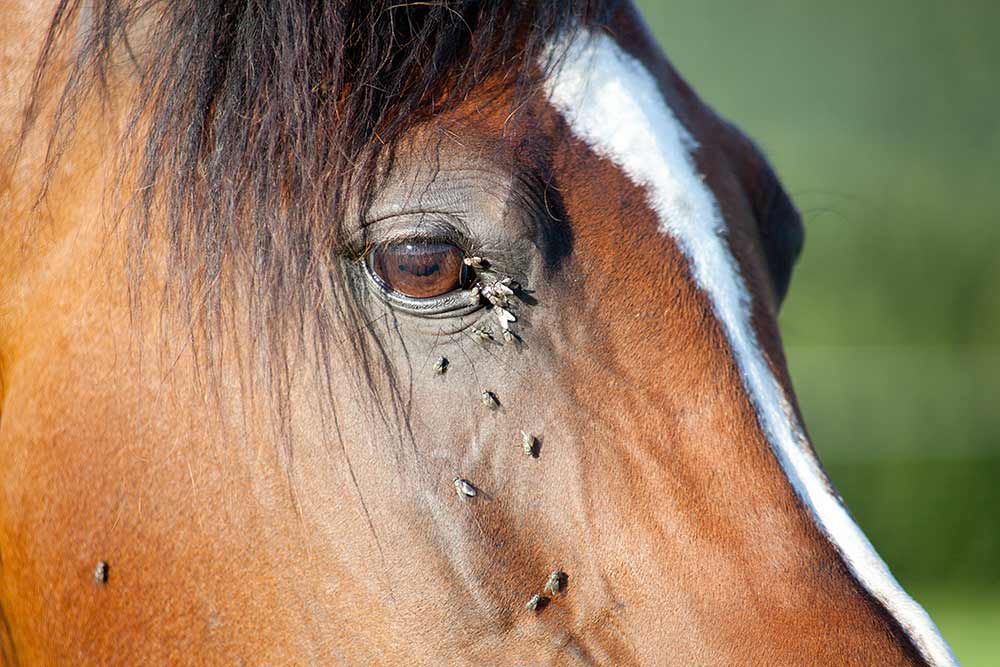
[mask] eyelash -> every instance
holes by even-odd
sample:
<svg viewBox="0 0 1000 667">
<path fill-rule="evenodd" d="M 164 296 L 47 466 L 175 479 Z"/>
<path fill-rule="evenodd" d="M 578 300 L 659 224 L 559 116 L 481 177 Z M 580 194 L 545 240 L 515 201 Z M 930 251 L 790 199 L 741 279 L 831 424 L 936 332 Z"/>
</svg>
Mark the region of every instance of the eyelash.
<svg viewBox="0 0 1000 667">
<path fill-rule="evenodd" d="M 375 221 L 368 223 L 346 242 L 346 254 L 354 259 L 362 259 L 378 247 L 407 241 L 427 243 L 435 242 L 453 244 L 470 257 L 475 246 L 463 230 L 465 226 L 460 219 L 451 214 L 443 213 L 421 213 L 418 221 L 412 221 L 414 215 L 401 215 Z"/>
</svg>

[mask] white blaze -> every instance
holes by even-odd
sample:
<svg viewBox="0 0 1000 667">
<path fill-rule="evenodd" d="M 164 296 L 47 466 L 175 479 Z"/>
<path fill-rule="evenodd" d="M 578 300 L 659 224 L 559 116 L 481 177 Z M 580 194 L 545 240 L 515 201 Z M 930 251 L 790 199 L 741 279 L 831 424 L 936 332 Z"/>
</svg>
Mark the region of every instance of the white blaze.
<svg viewBox="0 0 1000 667">
<path fill-rule="evenodd" d="M 957 665 L 952 652 L 923 608 L 906 594 L 837 497 L 810 448 L 784 393 L 763 355 L 751 325 L 749 292 L 725 240 L 726 228 L 717 202 L 697 171 L 692 155 L 699 145 L 672 112 L 649 71 L 606 34 L 581 31 L 553 48 L 566 49 L 562 63 L 545 84 L 550 103 L 559 111 L 575 135 L 599 155 L 613 162 L 637 185 L 645 189 L 649 204 L 658 216 L 660 230 L 671 237 L 689 261 L 693 278 L 707 295 L 722 326 L 765 435 L 787 478 L 822 532 L 837 549 L 860 584 L 894 616 L 926 660 L 934 665 Z"/>
</svg>

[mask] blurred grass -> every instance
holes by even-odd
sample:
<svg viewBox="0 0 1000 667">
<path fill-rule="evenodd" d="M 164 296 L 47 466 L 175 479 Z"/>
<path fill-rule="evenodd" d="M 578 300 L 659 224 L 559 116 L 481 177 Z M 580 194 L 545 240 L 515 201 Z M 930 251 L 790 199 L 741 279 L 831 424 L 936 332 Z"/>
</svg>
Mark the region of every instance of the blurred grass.
<svg viewBox="0 0 1000 667">
<path fill-rule="evenodd" d="M 1000 113 L 1000 38 L 1000 2 L 933 3 L 928 0 L 829 3 L 816 0 L 758 0 L 752 4 L 715 0 L 639 0 L 644 13 L 674 64 L 710 104 L 746 131 L 768 154 L 807 221 L 807 244 L 782 315 L 782 328 L 796 389 L 815 445 L 855 516 L 905 587 L 928 608 L 959 657 L 968 664 L 1000 664 L 1000 300 Z"/>
<path fill-rule="evenodd" d="M 957 657 L 964 665 L 987 667 L 997 665 L 1000 654 L 1000 638 L 997 633 L 1000 626 L 1000 589 L 967 589 L 923 587 L 911 587 L 910 593 L 924 606 L 936 621 L 942 633 L 952 645 Z"/>
</svg>

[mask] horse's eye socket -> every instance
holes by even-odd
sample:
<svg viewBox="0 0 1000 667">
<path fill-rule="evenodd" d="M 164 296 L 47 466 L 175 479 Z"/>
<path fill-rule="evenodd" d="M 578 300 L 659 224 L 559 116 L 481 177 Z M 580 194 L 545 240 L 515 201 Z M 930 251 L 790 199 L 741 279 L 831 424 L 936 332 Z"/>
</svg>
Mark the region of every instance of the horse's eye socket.
<svg viewBox="0 0 1000 667">
<path fill-rule="evenodd" d="M 465 285 L 466 274 L 463 252 L 453 245 L 445 242 L 419 241 L 406 241 L 382 246 L 372 251 L 369 256 L 370 267 L 389 289 L 412 298 L 431 298 L 446 294 Z"/>
</svg>

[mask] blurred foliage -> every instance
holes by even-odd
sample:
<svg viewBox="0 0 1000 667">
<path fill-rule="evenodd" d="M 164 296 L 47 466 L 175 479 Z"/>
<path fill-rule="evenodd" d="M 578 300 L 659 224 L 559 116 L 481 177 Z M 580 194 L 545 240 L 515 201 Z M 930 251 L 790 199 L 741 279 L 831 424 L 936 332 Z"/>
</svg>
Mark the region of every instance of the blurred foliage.
<svg viewBox="0 0 1000 667">
<path fill-rule="evenodd" d="M 927 606 L 962 660 L 970 664 L 1000 664 L 1000 309 L 1000 182 L 1000 38 L 1000 2 L 937 3 L 924 0 L 821 2 L 817 0 L 758 0 L 750 4 L 716 0 L 647 0 L 638 4 L 673 62 L 707 102 L 747 132 L 768 154 L 807 221 L 807 243 L 782 314 L 782 328 L 796 390 L 816 447 L 855 516 L 905 587 Z"/>
</svg>

